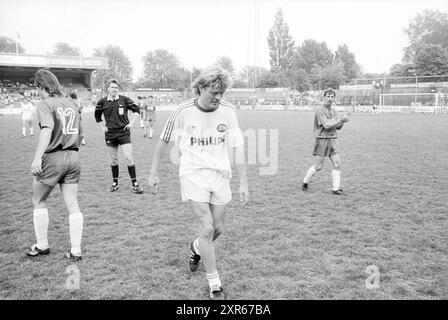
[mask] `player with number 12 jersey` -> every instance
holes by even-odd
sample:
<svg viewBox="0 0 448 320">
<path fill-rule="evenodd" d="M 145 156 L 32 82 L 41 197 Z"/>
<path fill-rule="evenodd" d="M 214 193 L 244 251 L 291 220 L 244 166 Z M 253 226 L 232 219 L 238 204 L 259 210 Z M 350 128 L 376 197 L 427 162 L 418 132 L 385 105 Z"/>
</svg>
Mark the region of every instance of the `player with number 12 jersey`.
<svg viewBox="0 0 448 320">
<path fill-rule="evenodd" d="M 48 231 L 49 219 L 47 199 L 55 186 L 59 184 L 64 201 L 69 214 L 69 230 L 71 247 L 67 252 L 64 258 L 71 259 L 75 262 L 82 260 L 81 245 L 84 218 L 78 203 L 78 184 L 80 179 L 81 167 L 78 152 L 79 145 L 83 135 L 80 119 L 80 115 L 74 102 L 63 97 L 57 77 L 51 72 L 45 69 L 39 69 L 35 76 L 35 85 L 40 95 L 43 100 L 37 106 L 38 119 L 41 130 L 37 147 L 31 166 L 31 172 L 34 176 L 33 183 L 33 224 L 37 242 L 27 250 L 26 254 L 31 257 L 50 254 L 50 247 L 48 239 Z"/>
<path fill-rule="evenodd" d="M 50 142 L 44 153 L 50 153 L 59 150 L 78 150 L 80 142 L 79 136 L 80 126 L 80 116 L 76 106 L 73 102 L 62 97 L 55 96 L 53 97 L 49 97 L 39 103 L 37 108 L 39 124 L 40 128 L 48 127 L 53 129 Z"/>
</svg>

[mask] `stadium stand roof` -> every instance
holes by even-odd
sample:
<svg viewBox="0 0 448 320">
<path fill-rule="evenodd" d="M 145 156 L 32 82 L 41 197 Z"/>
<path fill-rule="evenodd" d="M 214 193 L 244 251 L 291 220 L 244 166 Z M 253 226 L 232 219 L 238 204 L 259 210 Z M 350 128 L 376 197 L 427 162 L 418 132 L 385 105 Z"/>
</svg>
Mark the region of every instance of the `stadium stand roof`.
<svg viewBox="0 0 448 320">
<path fill-rule="evenodd" d="M 48 55 L 37 55 L 19 54 L 19 55 L 8 53 L 0 53 L 0 66 L 9 67 L 20 67 L 43 68 L 47 68 L 78 69 L 87 70 L 108 69 L 108 63 L 107 58 L 101 57 L 64 56 Z"/>
</svg>

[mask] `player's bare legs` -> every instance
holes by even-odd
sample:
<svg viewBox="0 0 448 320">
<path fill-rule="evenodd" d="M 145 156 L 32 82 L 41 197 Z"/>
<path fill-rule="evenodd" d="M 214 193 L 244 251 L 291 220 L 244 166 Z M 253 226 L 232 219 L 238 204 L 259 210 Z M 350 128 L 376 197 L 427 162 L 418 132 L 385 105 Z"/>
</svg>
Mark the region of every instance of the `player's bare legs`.
<svg viewBox="0 0 448 320">
<path fill-rule="evenodd" d="M 54 187 L 44 184 L 33 179 L 33 183 L 32 187 L 33 191 L 32 200 L 34 209 L 33 212 L 33 222 L 37 243 L 31 247 L 31 249 L 26 253 L 30 256 L 33 256 L 41 254 L 49 254 L 48 233 L 48 229 L 49 219 L 47 205 L 47 199 Z"/>
<path fill-rule="evenodd" d="M 343 191 L 340 189 L 341 173 L 341 162 L 339 154 L 335 154 L 330 156 L 330 160 L 332 161 L 333 167 L 332 173 L 333 185 L 333 193 L 336 194 L 341 194 L 339 193 Z"/>
<path fill-rule="evenodd" d="M 71 259 L 73 256 L 79 260 L 81 259 L 81 243 L 83 228 L 83 215 L 80 210 L 78 202 L 78 184 L 60 184 L 61 193 L 62 193 L 66 207 L 69 213 L 69 228 L 71 247 L 70 251 L 71 255 Z"/>
<path fill-rule="evenodd" d="M 47 208 L 47 199 L 54 187 L 47 185 L 35 180 L 33 180 L 33 186 L 32 184 L 33 191 L 32 200 L 34 208 L 34 209 L 38 209 Z"/>
<path fill-rule="evenodd" d="M 125 143 L 127 144 L 123 144 L 120 146 L 124 156 L 126 160 L 126 162 L 128 166 L 132 165 L 136 165 L 135 164 L 133 156 L 133 151 L 132 144 L 130 143 Z"/>
<path fill-rule="evenodd" d="M 144 122 L 145 114 L 145 110 L 141 109 L 140 112 L 140 127 L 144 129 L 144 124 L 145 120 Z"/>
<path fill-rule="evenodd" d="M 119 172 L 118 151 L 118 146 L 108 146 L 108 149 L 111 161 L 110 163 L 111 167 L 113 182 L 113 183 L 109 190 L 111 192 L 113 192 L 119 189 L 118 180 L 119 176 Z"/>
<path fill-rule="evenodd" d="M 213 241 L 221 234 L 225 217 L 225 206 L 214 206 L 207 203 L 197 202 L 189 200 L 189 203 L 198 226 L 199 236 L 197 240 L 199 254 L 203 260 L 207 279 L 211 290 L 222 290 L 222 285 L 216 267 L 216 259 L 214 250 Z M 213 221 L 216 217 L 217 221 Z"/>
<path fill-rule="evenodd" d="M 209 205 L 213 220 L 213 225 L 214 229 L 213 240 L 214 241 L 222 234 L 224 227 L 226 212 L 227 205 L 219 205 L 209 204 Z"/>
<path fill-rule="evenodd" d="M 323 168 L 324 164 L 325 156 L 315 156 L 315 164 L 308 169 L 307 173 L 304 178 L 302 182 L 303 182 L 302 186 L 302 190 L 306 191 L 308 188 L 308 184 L 311 180 L 312 177 Z"/>
<path fill-rule="evenodd" d="M 148 136 L 150 134 L 149 127 L 150 129 L 150 125 L 149 121 L 145 120 L 144 125 L 144 137 Z M 152 138 L 152 135 L 150 135 L 149 138 Z"/>
<path fill-rule="evenodd" d="M 216 273 L 216 266 L 214 248 L 212 243 L 214 234 L 213 219 L 209 205 L 209 203 L 197 202 L 190 200 L 189 203 L 198 226 L 198 233 L 199 235 L 198 240 L 199 252 L 204 261 L 204 266 L 207 274 Z"/>
<path fill-rule="evenodd" d="M 22 120 L 22 137 L 23 139 L 26 135 L 26 120 Z"/>
<path fill-rule="evenodd" d="M 31 121 L 28 121 L 29 128 L 30 134 L 30 136 L 33 136 L 34 134 L 34 129 L 33 125 Z"/>
<path fill-rule="evenodd" d="M 131 143 L 121 144 L 121 150 L 126 160 L 127 165 L 129 174 L 132 182 L 133 190 L 134 192 L 139 194 L 144 192 L 143 191 L 140 187 L 137 182 L 136 175 L 136 171 L 135 164 L 133 156 L 133 150 L 132 145 Z"/>
<path fill-rule="evenodd" d="M 152 121 L 148 121 L 149 131 L 149 137 L 151 140 L 153 136 L 153 132 Z"/>
</svg>

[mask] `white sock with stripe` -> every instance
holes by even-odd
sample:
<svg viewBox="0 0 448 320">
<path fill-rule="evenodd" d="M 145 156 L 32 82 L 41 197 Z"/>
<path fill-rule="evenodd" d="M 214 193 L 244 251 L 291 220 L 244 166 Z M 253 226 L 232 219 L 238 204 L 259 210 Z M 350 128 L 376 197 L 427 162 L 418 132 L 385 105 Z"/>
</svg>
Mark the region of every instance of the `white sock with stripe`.
<svg viewBox="0 0 448 320">
<path fill-rule="evenodd" d="M 193 243 L 193 247 L 195 251 L 199 256 L 200 254 L 199 248 L 199 244 L 198 242 L 199 238 L 196 238 Z"/>
<path fill-rule="evenodd" d="M 318 171 L 315 170 L 315 166 L 314 165 L 310 167 L 306 175 L 303 180 L 303 183 L 309 183 L 314 174 Z"/>
<path fill-rule="evenodd" d="M 33 212 L 33 221 L 35 233 L 37 241 L 37 246 L 38 248 L 43 250 L 48 248 L 49 247 L 47 235 L 49 222 L 48 209 L 46 208 L 42 208 L 40 209 L 34 209 Z"/>
<path fill-rule="evenodd" d="M 339 170 L 334 170 L 333 168 L 332 172 L 333 186 L 333 191 L 336 191 L 340 189 L 341 173 L 341 171 Z"/>
<path fill-rule="evenodd" d="M 74 255 L 81 255 L 81 243 L 83 228 L 83 216 L 81 212 L 69 215 L 69 229 L 70 233 L 71 249 L 71 253 Z"/>
<path fill-rule="evenodd" d="M 222 286 L 220 278 L 218 272 L 216 272 L 212 274 L 206 274 L 206 278 L 208 281 L 210 289 L 211 288 L 216 285 L 221 286 Z"/>
</svg>

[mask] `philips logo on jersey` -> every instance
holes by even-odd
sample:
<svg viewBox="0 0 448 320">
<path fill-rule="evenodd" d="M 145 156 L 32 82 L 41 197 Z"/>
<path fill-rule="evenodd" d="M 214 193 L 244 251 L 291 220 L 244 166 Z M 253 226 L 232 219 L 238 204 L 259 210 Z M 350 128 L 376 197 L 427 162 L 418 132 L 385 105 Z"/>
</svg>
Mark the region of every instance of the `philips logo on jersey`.
<svg viewBox="0 0 448 320">
<path fill-rule="evenodd" d="M 211 137 L 190 137 L 190 145 L 193 146 L 197 145 L 198 146 L 208 146 L 217 145 L 221 144 L 225 142 L 225 135 L 218 137 L 209 136 Z"/>
<path fill-rule="evenodd" d="M 219 124 L 217 127 L 218 132 L 222 132 L 221 133 L 226 131 L 227 129 L 227 125 L 223 124 Z"/>
</svg>

